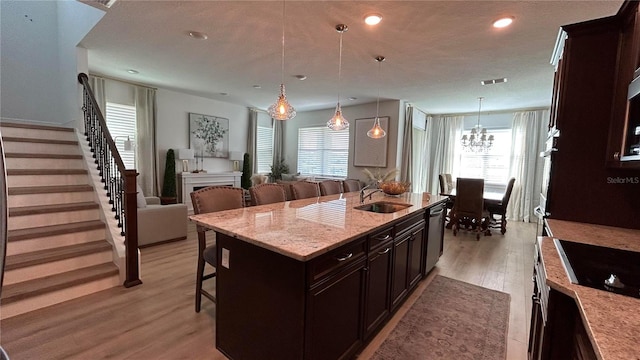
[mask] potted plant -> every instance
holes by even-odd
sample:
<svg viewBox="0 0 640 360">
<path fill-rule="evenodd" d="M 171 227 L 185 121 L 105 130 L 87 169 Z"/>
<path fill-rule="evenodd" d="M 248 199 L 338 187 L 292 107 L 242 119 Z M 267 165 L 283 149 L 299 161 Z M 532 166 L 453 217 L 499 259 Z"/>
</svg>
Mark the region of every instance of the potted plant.
<svg viewBox="0 0 640 360">
<path fill-rule="evenodd" d="M 284 159 L 280 159 L 279 162 L 277 159 L 271 167 L 271 172 L 269 175 L 273 183 L 277 180 L 281 180 L 282 178 L 282 174 L 288 174 L 290 170 L 289 169 L 288 165 L 284 162 Z"/>
<path fill-rule="evenodd" d="M 172 204 L 177 203 L 176 176 L 175 163 L 175 153 L 173 149 L 168 149 L 166 156 L 165 168 L 163 185 L 161 193 L 161 204 Z"/>
<path fill-rule="evenodd" d="M 250 155 L 247 153 L 244 154 L 243 165 L 243 169 L 241 179 L 241 184 L 242 188 L 247 189 L 249 189 L 252 185 L 251 177 L 252 175 L 252 169 L 251 171 L 252 165 L 250 159 Z"/>
</svg>

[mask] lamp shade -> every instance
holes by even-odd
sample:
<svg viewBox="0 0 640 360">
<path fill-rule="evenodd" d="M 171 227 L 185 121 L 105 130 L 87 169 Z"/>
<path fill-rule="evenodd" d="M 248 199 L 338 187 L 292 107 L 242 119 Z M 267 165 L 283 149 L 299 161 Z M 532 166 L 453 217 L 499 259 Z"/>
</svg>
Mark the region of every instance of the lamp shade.
<svg viewBox="0 0 640 360">
<path fill-rule="evenodd" d="M 243 160 L 244 156 L 244 153 L 239 151 L 231 151 L 229 156 L 229 160 L 234 161 L 239 161 Z"/>
<path fill-rule="evenodd" d="M 178 159 L 181 160 L 189 160 L 194 159 L 194 150 L 192 149 L 179 149 L 178 154 Z"/>
</svg>

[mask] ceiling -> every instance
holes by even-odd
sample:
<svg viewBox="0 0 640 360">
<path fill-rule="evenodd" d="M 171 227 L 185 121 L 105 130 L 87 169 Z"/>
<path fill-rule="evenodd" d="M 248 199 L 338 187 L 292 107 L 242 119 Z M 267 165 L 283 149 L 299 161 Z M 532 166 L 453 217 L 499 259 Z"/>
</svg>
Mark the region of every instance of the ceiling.
<svg viewBox="0 0 640 360">
<path fill-rule="evenodd" d="M 484 97 L 483 112 L 549 106 L 553 79 L 553 67 L 549 62 L 560 26 L 615 14 L 623 0 L 606 1 L 285 1 L 285 81 L 288 100 L 299 111 L 334 108 L 339 95 L 343 106 L 373 102 L 380 92 L 381 99 L 404 99 L 425 112 L 436 114 L 477 112 L 479 95 Z M 89 50 L 89 72 L 102 75 L 261 109 L 265 109 L 276 100 L 281 79 L 283 1 L 159 1 L 117 0 L 102 19 L 80 43 Z M 339 36 L 334 27 L 342 22 L 350 28 L 343 36 L 342 79 L 338 83 Z M 515 16 L 515 21 L 510 27 L 495 30 L 490 23 L 504 15 Z M 363 24 L 363 16 L 371 12 L 383 14 L 382 22 L 374 27 Z M 506 83 L 484 86 L 479 81 L 505 77 Z M 208 40 L 198 40 L 187 36 L 190 31 L 206 32 Z M 374 58 L 381 54 L 387 58 L 379 68 Z M 307 79 L 301 82 L 294 75 L 306 75 Z M 139 74 L 128 74 L 127 69 L 136 69 Z"/>
</svg>

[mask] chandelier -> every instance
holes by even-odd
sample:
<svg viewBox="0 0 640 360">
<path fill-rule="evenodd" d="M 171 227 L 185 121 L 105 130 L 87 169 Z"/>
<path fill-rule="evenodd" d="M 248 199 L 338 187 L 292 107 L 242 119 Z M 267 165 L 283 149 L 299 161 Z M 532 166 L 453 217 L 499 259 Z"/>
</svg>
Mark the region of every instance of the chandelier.
<svg viewBox="0 0 640 360">
<path fill-rule="evenodd" d="M 326 123 L 328 127 L 333 130 L 344 130 L 349 128 L 349 124 L 348 120 L 343 117 L 340 104 L 340 90 L 341 70 L 342 48 L 342 34 L 348 30 L 347 25 L 343 24 L 338 24 L 335 28 L 338 33 L 340 34 L 339 53 L 338 86 L 338 100 L 334 116 Z"/>
<path fill-rule="evenodd" d="M 287 101 L 284 82 L 284 70 L 285 48 L 285 3 L 283 0 L 282 32 L 282 42 L 281 71 L 281 77 L 280 92 L 278 98 L 275 103 L 268 108 L 268 113 L 273 119 L 280 120 L 288 120 L 293 119 L 296 115 L 296 109 Z"/>
<path fill-rule="evenodd" d="M 494 139 L 494 135 L 487 135 L 487 130 L 480 125 L 480 116 L 482 100 L 485 99 L 482 97 L 478 97 L 479 103 L 479 107 L 477 120 L 477 124 L 471 130 L 470 135 L 463 135 L 461 140 L 464 151 L 475 152 L 486 152 L 492 147 Z"/>
</svg>

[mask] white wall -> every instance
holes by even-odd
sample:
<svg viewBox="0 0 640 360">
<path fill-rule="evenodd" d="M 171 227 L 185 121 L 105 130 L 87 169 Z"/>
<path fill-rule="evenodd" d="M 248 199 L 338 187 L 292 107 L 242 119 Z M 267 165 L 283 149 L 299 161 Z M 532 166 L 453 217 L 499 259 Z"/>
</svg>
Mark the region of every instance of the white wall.
<svg viewBox="0 0 640 360">
<path fill-rule="evenodd" d="M 246 152 L 249 121 L 249 109 L 243 106 L 218 101 L 163 89 L 158 89 L 156 98 L 157 102 L 157 118 L 156 143 L 158 154 L 158 173 L 159 179 L 163 179 L 165 164 L 166 151 L 171 148 L 175 151 L 182 148 L 189 148 L 189 120 L 188 116 L 189 112 L 223 117 L 229 119 L 229 151 L 237 151 Z M 212 158 L 204 158 L 203 169 L 209 172 L 219 172 L 232 171 L 234 165 L 228 159 Z M 190 168 L 194 169 L 195 161 L 191 160 Z M 181 169 L 181 164 L 176 163 L 176 170 Z"/>
<path fill-rule="evenodd" d="M 330 109 L 305 112 L 299 112 L 295 118 L 285 123 L 285 160 L 293 173 L 297 172 L 298 129 L 303 127 L 326 126 L 327 121 L 333 116 L 335 109 Z M 389 116 L 390 120 L 386 138 L 388 142 L 387 162 L 387 166 L 381 173 L 401 166 L 396 160 L 398 153 L 398 141 L 399 119 L 404 112 L 404 108 L 401 109 L 401 102 L 396 100 L 380 102 L 380 108 L 379 113 L 381 117 Z M 376 103 L 370 103 L 361 105 L 342 107 L 343 116 L 350 122 L 350 142 L 348 176 L 350 178 L 356 178 L 366 181 L 366 176 L 362 173 L 363 167 L 353 167 L 353 161 L 355 132 L 355 120 L 362 118 L 373 118 L 376 114 Z"/>
<path fill-rule="evenodd" d="M 480 113 L 480 123 L 483 128 L 489 129 L 512 128 L 512 121 L 514 114 L 517 110 L 511 110 L 507 112 L 502 112 Z M 478 119 L 478 113 L 474 114 L 468 114 L 464 115 L 464 131 L 470 130 L 477 125 Z"/>
<path fill-rule="evenodd" d="M 103 13 L 99 10 L 76 1 L 13 1 L 1 0 L 0 5 L 0 46 L 2 53 L 0 72 L 0 116 L 9 119 L 65 124 L 73 122 L 80 117 L 77 100 L 77 58 L 76 45 L 97 22 Z"/>
</svg>

